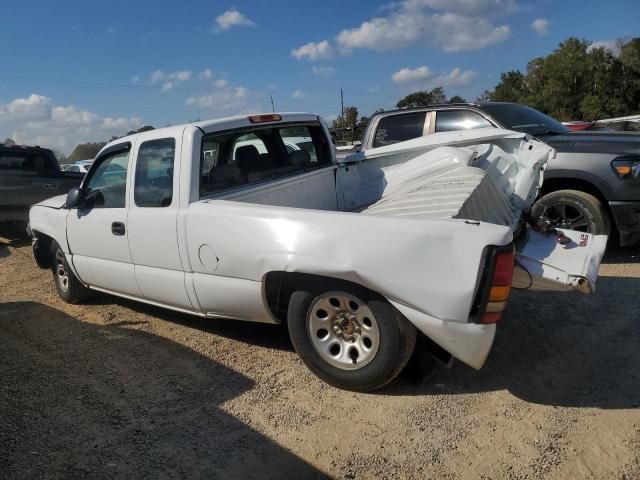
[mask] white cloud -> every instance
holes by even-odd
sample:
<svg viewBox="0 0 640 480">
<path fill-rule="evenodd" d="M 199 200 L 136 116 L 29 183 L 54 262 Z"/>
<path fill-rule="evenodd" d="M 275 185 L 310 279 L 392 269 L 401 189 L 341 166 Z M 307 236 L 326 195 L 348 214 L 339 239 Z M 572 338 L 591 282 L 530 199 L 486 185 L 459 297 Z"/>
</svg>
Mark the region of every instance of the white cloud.
<svg viewBox="0 0 640 480">
<path fill-rule="evenodd" d="M 611 52 L 613 55 L 618 56 L 620 53 L 620 49 L 618 43 L 614 40 L 605 40 L 601 41 L 596 41 L 591 44 L 587 49 L 588 53 L 595 49 L 602 48 Z"/>
<path fill-rule="evenodd" d="M 0 110 L 0 119 L 21 120 L 25 121 L 42 120 L 50 118 L 52 110 L 51 98 L 33 93 L 27 98 L 18 98 L 11 101 Z"/>
<path fill-rule="evenodd" d="M 291 51 L 291 55 L 298 60 L 306 59 L 312 61 L 331 57 L 333 52 L 331 45 L 326 39 L 320 42 L 311 42 Z"/>
<path fill-rule="evenodd" d="M 431 88 L 437 86 L 441 86 L 445 88 L 455 86 L 465 86 L 470 84 L 476 76 L 476 72 L 469 70 L 464 70 L 458 67 L 451 69 L 453 70 L 443 72 L 436 75 L 426 66 L 422 66 L 414 69 L 408 68 L 404 68 L 394 73 L 391 78 L 396 83 L 408 85 L 411 88 Z"/>
<path fill-rule="evenodd" d="M 253 93 L 244 87 L 239 86 L 235 87 L 225 87 L 205 95 L 199 96 L 192 96 L 186 99 L 186 105 L 212 109 L 218 111 L 226 111 L 233 110 L 240 111 L 248 108 L 248 101 L 253 97 Z"/>
<path fill-rule="evenodd" d="M 439 13 L 435 14 L 412 12 L 402 10 L 394 13 L 387 17 L 375 18 L 362 23 L 359 27 L 344 30 L 338 34 L 337 41 L 343 48 L 348 50 L 358 48 L 370 49 L 380 51 L 392 50 L 402 48 L 414 43 L 421 42 L 428 46 L 448 52 L 479 49 L 506 39 L 510 33 L 510 29 L 507 25 L 496 26 L 484 18 L 469 17 L 455 13 Z"/>
<path fill-rule="evenodd" d="M 223 88 L 227 86 L 228 86 L 229 83 L 228 80 L 224 79 L 217 79 L 214 83 L 215 87 L 219 88 Z"/>
<path fill-rule="evenodd" d="M 111 35 L 115 35 L 117 32 L 117 28 L 116 28 L 112 26 L 107 29 L 107 33 L 109 33 Z"/>
<path fill-rule="evenodd" d="M 99 117 L 95 114 L 88 111 L 79 110 L 74 106 L 57 106 L 52 108 L 50 120 L 57 126 L 66 127 L 80 127 L 95 124 Z"/>
<path fill-rule="evenodd" d="M 291 98 L 296 99 L 302 99 L 306 97 L 306 95 L 302 90 L 298 89 L 291 93 Z"/>
<path fill-rule="evenodd" d="M 156 70 L 149 77 L 151 84 L 161 84 L 161 90 L 164 92 L 170 91 L 179 84 L 190 79 L 192 75 L 192 71 L 178 71 L 170 73 L 166 73 L 161 70 Z"/>
<path fill-rule="evenodd" d="M 115 135 L 122 135 L 143 125 L 142 119 L 135 117 L 105 118 L 96 113 L 81 109 L 73 105 L 55 105 L 51 98 L 34 93 L 26 98 L 17 98 L 0 107 L 0 126 L 4 129 L 13 132 L 11 136 L 18 143 L 30 145 L 38 145 L 62 151 L 67 154 L 79 143 L 90 141 L 104 141 Z"/>
<path fill-rule="evenodd" d="M 402 83 L 411 81 L 415 81 L 427 79 L 433 75 L 430 69 L 426 66 L 422 66 L 414 69 L 408 68 L 403 68 L 392 75 L 392 80 L 397 83 Z"/>
<path fill-rule="evenodd" d="M 367 89 L 369 90 L 366 90 L 370 93 L 375 93 L 379 91 L 380 89 L 380 87 L 378 86 L 374 86 Z"/>
<path fill-rule="evenodd" d="M 335 72 L 335 68 L 328 66 L 313 66 L 312 69 L 313 74 L 319 76 L 327 77 L 332 76 Z"/>
<path fill-rule="evenodd" d="M 202 79 L 207 80 L 212 78 L 213 76 L 213 72 L 210 68 L 206 68 L 199 74 L 199 78 Z"/>
<path fill-rule="evenodd" d="M 189 79 L 191 76 L 192 72 L 188 71 L 178 71 L 171 75 L 175 76 L 176 80 L 180 81 L 184 81 Z"/>
<path fill-rule="evenodd" d="M 549 34 L 549 30 L 550 22 L 546 19 L 542 18 L 538 18 L 532 22 L 531 27 L 537 35 L 541 36 L 545 36 Z"/>
<path fill-rule="evenodd" d="M 509 26 L 497 24 L 495 19 L 515 12 L 518 6 L 515 0 L 405 0 L 392 3 L 382 10 L 383 15 L 366 20 L 356 27 L 344 29 L 337 34 L 334 46 L 327 40 L 316 43 L 312 42 L 292 51 L 292 57 L 299 59 L 315 60 L 330 57 L 334 50 L 347 53 L 354 49 L 369 49 L 379 51 L 395 50 L 416 44 L 449 52 L 480 49 L 503 41 L 510 36 L 511 30 Z"/>
<path fill-rule="evenodd" d="M 214 27 L 214 31 L 219 33 L 220 32 L 226 31 L 234 27 L 254 27 L 256 24 L 245 15 L 241 13 L 235 8 L 231 8 L 226 11 L 215 19 L 216 26 Z"/>
<path fill-rule="evenodd" d="M 408 11 L 419 11 L 425 8 L 429 8 L 435 10 L 474 16 L 482 16 L 508 14 L 515 12 L 517 8 L 517 2 L 514 0 L 405 0 L 403 3 L 404 9 Z"/>
<path fill-rule="evenodd" d="M 138 83 L 142 80 L 141 79 L 140 75 L 135 75 L 131 77 L 131 82 L 134 83 Z"/>
<path fill-rule="evenodd" d="M 432 81 L 434 85 L 441 85 L 446 88 L 452 86 L 465 86 L 470 84 L 476 76 L 476 72 L 469 70 L 463 70 L 457 67 L 446 73 L 446 72 L 433 78 Z"/>
</svg>

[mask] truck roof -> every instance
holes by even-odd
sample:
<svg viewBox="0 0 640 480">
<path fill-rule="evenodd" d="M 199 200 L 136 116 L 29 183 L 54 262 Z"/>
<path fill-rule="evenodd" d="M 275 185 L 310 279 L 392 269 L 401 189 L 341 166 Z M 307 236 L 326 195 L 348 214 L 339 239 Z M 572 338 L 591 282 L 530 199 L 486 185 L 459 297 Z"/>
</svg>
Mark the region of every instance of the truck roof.
<svg viewBox="0 0 640 480">
<path fill-rule="evenodd" d="M 52 152 L 50 149 L 44 148 L 37 145 L 36 146 L 18 145 L 9 145 L 2 143 L 0 143 L 0 149 L 5 150 L 23 151 L 38 150 L 36 151 Z"/>
<path fill-rule="evenodd" d="M 373 114 L 372 117 L 377 116 L 398 113 L 404 112 L 419 111 L 431 109 L 436 108 L 454 108 L 463 106 L 468 107 L 482 107 L 488 105 L 510 105 L 514 102 L 488 102 L 480 101 L 478 102 L 471 102 L 449 103 L 439 103 L 416 107 L 398 108 L 400 109 L 389 110 Z"/>
<path fill-rule="evenodd" d="M 107 143 L 103 149 L 128 141 L 132 141 L 138 137 L 149 137 L 158 138 L 158 134 L 169 136 L 176 136 L 181 135 L 184 128 L 191 126 L 195 127 L 206 133 L 209 133 L 237 128 L 271 124 L 274 125 L 285 122 L 312 122 L 319 121 L 320 117 L 316 114 L 300 112 L 269 112 L 267 113 L 254 113 L 193 122 L 150 130 L 145 131 L 122 137 Z M 275 115 L 281 117 L 276 122 L 267 118 Z M 264 116 L 265 120 L 259 121 L 251 121 L 250 118 L 256 118 Z"/>
</svg>

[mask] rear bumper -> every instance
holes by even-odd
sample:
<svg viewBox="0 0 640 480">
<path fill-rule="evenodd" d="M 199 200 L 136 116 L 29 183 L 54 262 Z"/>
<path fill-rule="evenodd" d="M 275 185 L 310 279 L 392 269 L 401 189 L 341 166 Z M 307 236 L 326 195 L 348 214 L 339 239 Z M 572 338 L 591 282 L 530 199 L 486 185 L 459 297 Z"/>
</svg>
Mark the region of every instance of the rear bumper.
<svg viewBox="0 0 640 480">
<path fill-rule="evenodd" d="M 394 306 L 412 323 L 424 334 L 454 357 L 475 369 L 479 369 L 484 365 L 494 340 L 496 329 L 496 324 L 461 323 L 441 320 L 418 311 L 397 302 L 391 301 Z"/>
<path fill-rule="evenodd" d="M 640 201 L 610 201 L 609 205 L 613 215 L 615 223 L 620 235 L 620 244 L 623 246 L 635 244 L 640 242 Z"/>
</svg>

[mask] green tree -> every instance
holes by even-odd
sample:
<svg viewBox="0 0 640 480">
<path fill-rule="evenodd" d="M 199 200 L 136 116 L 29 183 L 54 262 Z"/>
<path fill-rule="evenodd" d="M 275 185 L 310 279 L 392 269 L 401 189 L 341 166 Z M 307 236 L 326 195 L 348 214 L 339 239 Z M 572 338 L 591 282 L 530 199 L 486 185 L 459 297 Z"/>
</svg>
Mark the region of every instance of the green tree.
<svg viewBox="0 0 640 480">
<path fill-rule="evenodd" d="M 68 162 L 74 162 L 80 160 L 91 159 L 95 158 L 97 154 L 106 144 L 106 142 L 100 142 L 96 143 L 88 143 L 80 144 L 76 146 L 71 154 L 67 159 Z"/>
<path fill-rule="evenodd" d="M 411 93 L 399 100 L 396 106 L 399 108 L 413 108 L 431 105 L 432 104 L 445 103 L 447 102 L 447 98 L 442 87 L 437 87 L 429 91 L 419 91 Z"/>
<path fill-rule="evenodd" d="M 351 141 L 356 139 L 356 130 L 358 122 L 358 109 L 354 106 L 348 106 L 344 108 L 344 119 L 341 115 L 332 122 L 332 130 L 335 132 L 337 141 Z"/>
<path fill-rule="evenodd" d="M 487 102 L 491 101 L 491 98 L 492 92 L 488 90 L 484 90 L 476 99 L 476 101 L 483 102 Z"/>
<path fill-rule="evenodd" d="M 550 54 L 545 57 L 534 58 L 528 63 L 526 75 L 519 71 L 512 71 L 501 74 L 500 81 L 494 90 L 486 92 L 482 95 L 483 99 L 491 101 L 506 101 L 526 104 L 562 120 L 593 120 L 598 118 L 628 115 L 640 112 L 640 37 L 625 41 L 618 41 L 619 56 L 606 47 L 593 48 L 592 42 L 571 37 L 562 43 Z"/>
<path fill-rule="evenodd" d="M 53 150 L 54 155 L 56 158 L 59 164 L 64 164 L 68 162 L 68 160 L 64 153 L 58 150 Z"/>
<path fill-rule="evenodd" d="M 621 90 L 625 103 L 632 112 L 640 112 L 640 38 L 635 38 L 625 43 L 619 42 L 620 53 L 619 58 L 621 65 L 622 74 L 621 85 Z"/>
<path fill-rule="evenodd" d="M 518 70 L 502 73 L 500 77 L 500 83 L 495 88 L 493 92 L 489 93 L 489 97 L 491 101 L 518 102 L 523 98 L 530 94 L 526 85 L 526 77 Z"/>
<path fill-rule="evenodd" d="M 448 103 L 452 104 L 457 103 L 467 103 L 467 100 L 464 98 L 458 95 L 454 95 L 453 97 L 449 98 Z"/>
</svg>

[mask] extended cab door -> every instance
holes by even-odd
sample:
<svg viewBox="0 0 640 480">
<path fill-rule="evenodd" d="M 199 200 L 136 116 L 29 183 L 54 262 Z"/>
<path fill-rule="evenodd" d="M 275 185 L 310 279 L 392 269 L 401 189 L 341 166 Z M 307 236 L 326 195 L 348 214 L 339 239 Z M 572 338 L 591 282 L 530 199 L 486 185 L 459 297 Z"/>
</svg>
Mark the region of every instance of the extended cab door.
<svg viewBox="0 0 640 480">
<path fill-rule="evenodd" d="M 134 153 L 135 163 L 133 189 L 129 196 L 128 237 L 137 282 L 145 299 L 183 309 L 193 310 L 185 286 L 185 276 L 178 248 L 177 227 L 177 220 L 179 208 L 179 163 L 175 160 L 180 157 L 181 138 L 166 138 L 160 137 L 139 142 Z"/>
<path fill-rule="evenodd" d="M 130 161 L 131 144 L 127 142 L 111 147 L 96 159 L 82 187 L 88 200 L 86 206 L 70 210 L 67 219 L 67 236 L 74 266 L 81 280 L 93 287 L 138 297 L 140 293 L 134 274 L 134 270 L 127 238 L 127 184 Z"/>
</svg>

